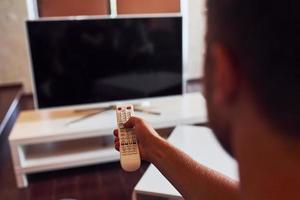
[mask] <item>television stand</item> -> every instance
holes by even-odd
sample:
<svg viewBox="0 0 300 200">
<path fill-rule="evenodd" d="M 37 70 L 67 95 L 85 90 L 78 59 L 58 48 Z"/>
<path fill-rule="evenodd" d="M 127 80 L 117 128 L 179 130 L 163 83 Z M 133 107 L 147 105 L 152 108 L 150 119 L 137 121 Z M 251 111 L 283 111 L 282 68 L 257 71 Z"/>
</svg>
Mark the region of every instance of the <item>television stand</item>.
<svg viewBox="0 0 300 200">
<path fill-rule="evenodd" d="M 14 167 L 17 185 L 19 188 L 28 187 L 27 175 L 33 173 L 97 164 L 111 162 L 119 161 L 119 154 L 114 148 L 114 140 L 112 132 L 117 123 L 114 109 L 110 110 L 78 122 L 66 125 L 70 121 L 78 119 L 83 114 L 73 111 L 79 109 L 83 110 L 88 109 L 93 112 L 103 105 L 97 105 L 54 109 L 25 111 L 20 114 L 10 134 L 9 139 L 10 146 Z M 182 124 L 197 124 L 207 122 L 205 101 L 203 97 L 200 93 L 190 93 L 184 95 L 145 99 L 151 103 L 151 110 L 162 113 L 159 115 L 155 115 L 143 112 L 135 112 L 136 115 L 143 118 L 151 124 L 155 129 L 172 127 Z"/>
</svg>

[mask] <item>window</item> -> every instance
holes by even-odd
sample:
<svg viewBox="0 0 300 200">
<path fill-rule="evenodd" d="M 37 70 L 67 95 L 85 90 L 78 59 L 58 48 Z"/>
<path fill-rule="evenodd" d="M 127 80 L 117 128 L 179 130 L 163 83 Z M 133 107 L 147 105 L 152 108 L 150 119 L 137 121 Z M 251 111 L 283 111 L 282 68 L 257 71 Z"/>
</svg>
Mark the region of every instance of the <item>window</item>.
<svg viewBox="0 0 300 200">
<path fill-rule="evenodd" d="M 97 15 L 107 15 L 112 14 L 114 8 L 116 13 L 117 14 L 133 14 L 156 13 L 180 13 L 180 0 L 36 0 L 37 12 L 36 16 L 41 17 L 55 17 L 60 16 Z"/>
<path fill-rule="evenodd" d="M 117 0 L 117 10 L 118 14 L 130 14 L 137 13 L 135 14 L 146 13 L 179 13 L 180 11 L 180 0 Z"/>
<path fill-rule="evenodd" d="M 38 0 L 38 11 L 39 17 L 45 17 L 66 16 L 87 15 L 106 15 L 110 13 L 109 5 L 109 1 L 105 0 Z"/>
</svg>

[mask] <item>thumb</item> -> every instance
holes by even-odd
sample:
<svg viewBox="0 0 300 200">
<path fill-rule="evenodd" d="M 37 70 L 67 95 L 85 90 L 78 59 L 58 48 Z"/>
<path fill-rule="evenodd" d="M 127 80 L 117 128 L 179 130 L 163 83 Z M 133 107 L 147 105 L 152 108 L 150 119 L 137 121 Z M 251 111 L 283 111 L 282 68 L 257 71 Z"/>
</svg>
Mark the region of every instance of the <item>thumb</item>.
<svg viewBox="0 0 300 200">
<path fill-rule="evenodd" d="M 131 117 L 130 118 L 124 125 L 125 128 L 133 128 L 135 125 L 138 118 L 137 118 L 133 116 Z"/>
</svg>

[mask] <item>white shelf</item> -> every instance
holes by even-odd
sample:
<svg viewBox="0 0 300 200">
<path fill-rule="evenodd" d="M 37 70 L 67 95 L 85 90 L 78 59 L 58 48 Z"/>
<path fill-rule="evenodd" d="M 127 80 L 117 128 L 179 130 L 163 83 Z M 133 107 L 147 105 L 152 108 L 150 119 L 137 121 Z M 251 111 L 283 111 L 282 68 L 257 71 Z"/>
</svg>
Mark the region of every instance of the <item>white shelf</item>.
<svg viewBox="0 0 300 200">
<path fill-rule="evenodd" d="M 68 140 L 87 137 L 111 135 L 113 130 L 116 126 L 115 111 L 108 111 L 71 125 L 66 125 L 71 121 L 80 118 L 88 113 L 74 113 L 75 109 L 99 108 L 102 105 L 94 105 L 90 107 L 85 106 L 35 111 L 30 111 L 22 112 L 18 118 L 9 138 L 10 142 L 21 144 L 29 144 L 55 141 Z M 159 116 L 136 112 L 136 115 L 143 118 L 151 124 L 155 128 L 160 128 L 173 127 L 180 124 L 188 124 L 203 123 L 207 121 L 205 101 L 203 97 L 200 93 L 189 93 L 189 94 L 156 98 L 145 99 L 144 101 L 149 102 L 151 110 L 161 112 Z M 127 103 L 137 103 L 132 100 Z"/>
<path fill-rule="evenodd" d="M 103 163 L 115 161 L 119 161 L 119 153 L 112 147 L 109 148 L 97 149 L 85 152 L 72 153 L 68 154 L 63 154 L 59 156 L 53 156 L 37 158 L 28 158 L 23 161 L 23 167 L 19 169 L 21 173 L 31 173 L 35 172 L 46 171 L 56 169 L 62 169 L 72 167 L 77 167 L 82 166 L 99 163 Z"/>
<path fill-rule="evenodd" d="M 105 138 L 98 137 L 94 138 L 79 139 L 70 141 L 55 142 L 44 144 L 39 144 L 27 145 L 23 146 L 20 148 L 22 156 L 20 173 L 28 173 L 51 170 L 54 169 L 61 169 L 71 167 L 83 166 L 85 165 L 115 161 L 119 161 L 119 154 L 114 148 L 111 144 L 113 138 Z"/>
</svg>

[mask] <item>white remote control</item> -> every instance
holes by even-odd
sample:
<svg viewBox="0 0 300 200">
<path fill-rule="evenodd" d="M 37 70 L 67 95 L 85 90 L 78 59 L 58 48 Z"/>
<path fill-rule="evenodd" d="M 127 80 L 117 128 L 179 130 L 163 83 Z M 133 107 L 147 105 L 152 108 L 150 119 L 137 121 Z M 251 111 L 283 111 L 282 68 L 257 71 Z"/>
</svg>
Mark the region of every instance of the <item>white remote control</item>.
<svg viewBox="0 0 300 200">
<path fill-rule="evenodd" d="M 141 164 L 141 160 L 136 136 L 133 134 L 131 129 L 128 129 L 124 128 L 124 123 L 126 123 L 130 118 L 130 117 L 134 115 L 134 110 L 132 105 L 129 105 L 125 106 L 117 106 L 116 108 L 116 112 L 118 128 L 118 132 L 120 147 L 120 161 L 122 168 L 126 171 L 131 172 L 136 170 L 139 169 L 139 168 Z"/>
</svg>

